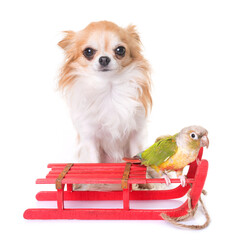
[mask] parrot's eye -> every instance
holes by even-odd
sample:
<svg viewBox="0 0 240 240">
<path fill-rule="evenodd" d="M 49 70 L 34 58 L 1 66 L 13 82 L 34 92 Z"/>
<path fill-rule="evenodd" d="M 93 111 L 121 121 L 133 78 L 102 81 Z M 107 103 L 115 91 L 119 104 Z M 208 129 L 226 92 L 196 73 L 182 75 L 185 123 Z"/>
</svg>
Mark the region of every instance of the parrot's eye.
<svg viewBox="0 0 240 240">
<path fill-rule="evenodd" d="M 191 134 L 190 132 L 190 137 L 195 140 L 199 139 L 198 138 L 197 134 L 193 132 Z"/>
</svg>

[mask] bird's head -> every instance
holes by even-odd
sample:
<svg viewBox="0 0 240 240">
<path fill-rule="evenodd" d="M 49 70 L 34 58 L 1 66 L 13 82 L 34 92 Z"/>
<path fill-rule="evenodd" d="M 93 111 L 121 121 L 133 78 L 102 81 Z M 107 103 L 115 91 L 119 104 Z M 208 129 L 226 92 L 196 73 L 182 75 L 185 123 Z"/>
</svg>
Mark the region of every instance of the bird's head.
<svg viewBox="0 0 240 240">
<path fill-rule="evenodd" d="M 200 151 L 198 150 L 202 147 L 207 147 L 207 149 L 209 145 L 208 132 L 207 130 L 200 126 L 190 126 L 181 130 L 177 137 L 177 141 L 178 145 L 186 149 Z"/>
</svg>

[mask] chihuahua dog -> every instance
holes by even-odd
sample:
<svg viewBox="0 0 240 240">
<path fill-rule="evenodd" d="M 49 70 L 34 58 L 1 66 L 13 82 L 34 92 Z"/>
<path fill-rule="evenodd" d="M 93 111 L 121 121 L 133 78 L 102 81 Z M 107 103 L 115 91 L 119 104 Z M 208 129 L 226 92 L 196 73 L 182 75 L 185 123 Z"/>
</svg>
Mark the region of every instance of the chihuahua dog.
<svg viewBox="0 0 240 240">
<path fill-rule="evenodd" d="M 59 46 L 64 49 L 65 55 L 65 61 L 60 74 L 59 87 L 65 94 L 67 102 L 69 106 L 72 120 L 77 132 L 78 138 L 78 161 L 83 162 L 103 163 L 110 162 L 120 162 L 124 156 L 133 156 L 143 150 L 143 143 L 146 130 L 146 121 L 148 113 L 152 106 L 151 89 L 150 68 L 148 63 L 142 54 L 141 43 L 139 36 L 133 25 L 123 28 L 111 22 L 104 21 L 90 23 L 85 29 L 78 32 L 66 31 L 63 40 L 59 42 Z"/>
</svg>

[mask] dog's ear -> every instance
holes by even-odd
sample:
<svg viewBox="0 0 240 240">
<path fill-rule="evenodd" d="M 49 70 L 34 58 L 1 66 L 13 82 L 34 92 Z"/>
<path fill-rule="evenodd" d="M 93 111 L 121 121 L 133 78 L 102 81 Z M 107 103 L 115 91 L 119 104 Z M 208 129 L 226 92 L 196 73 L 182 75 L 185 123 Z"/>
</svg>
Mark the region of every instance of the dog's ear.
<svg viewBox="0 0 240 240">
<path fill-rule="evenodd" d="M 66 51 L 73 45 L 75 41 L 76 33 L 73 31 L 65 31 L 63 32 L 65 36 L 64 37 L 58 44 L 60 47 Z"/>
<path fill-rule="evenodd" d="M 140 37 L 136 29 L 136 26 L 134 25 L 129 25 L 126 29 L 126 30 L 130 35 L 130 36 L 139 42 L 140 42 Z"/>
</svg>

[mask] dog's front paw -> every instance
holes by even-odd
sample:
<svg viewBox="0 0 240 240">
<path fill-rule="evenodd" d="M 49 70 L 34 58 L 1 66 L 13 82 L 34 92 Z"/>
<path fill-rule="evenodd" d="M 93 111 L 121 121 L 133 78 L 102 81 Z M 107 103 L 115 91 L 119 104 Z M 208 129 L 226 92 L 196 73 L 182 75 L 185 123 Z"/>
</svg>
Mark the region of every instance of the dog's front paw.
<svg viewBox="0 0 240 240">
<path fill-rule="evenodd" d="M 133 190 L 150 190 L 154 188 L 154 186 L 152 184 L 148 183 L 146 184 L 133 184 Z"/>
<path fill-rule="evenodd" d="M 75 191 L 79 191 L 83 190 L 83 185 L 81 184 L 73 184 L 72 188 L 74 192 Z"/>
</svg>

